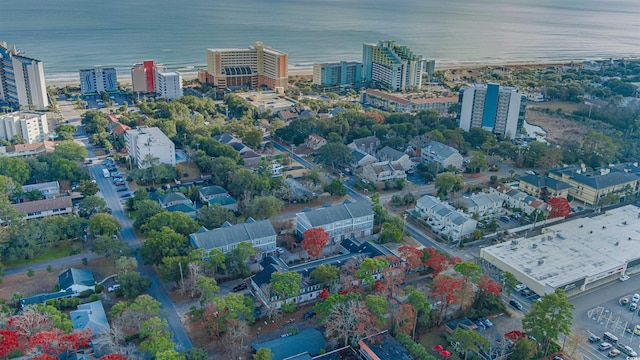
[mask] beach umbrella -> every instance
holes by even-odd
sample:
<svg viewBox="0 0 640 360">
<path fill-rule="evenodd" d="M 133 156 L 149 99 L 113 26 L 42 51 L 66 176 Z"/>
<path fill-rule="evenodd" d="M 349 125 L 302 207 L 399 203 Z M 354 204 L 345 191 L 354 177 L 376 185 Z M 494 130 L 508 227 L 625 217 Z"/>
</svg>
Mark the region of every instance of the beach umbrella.
<svg viewBox="0 0 640 360">
<path fill-rule="evenodd" d="M 451 356 L 451 352 L 447 351 L 448 350 L 444 350 L 440 352 L 440 355 L 444 357 L 449 357 Z"/>
<path fill-rule="evenodd" d="M 434 346 L 434 350 L 439 351 L 443 351 L 444 349 L 445 348 L 441 345 L 439 344 Z"/>
</svg>

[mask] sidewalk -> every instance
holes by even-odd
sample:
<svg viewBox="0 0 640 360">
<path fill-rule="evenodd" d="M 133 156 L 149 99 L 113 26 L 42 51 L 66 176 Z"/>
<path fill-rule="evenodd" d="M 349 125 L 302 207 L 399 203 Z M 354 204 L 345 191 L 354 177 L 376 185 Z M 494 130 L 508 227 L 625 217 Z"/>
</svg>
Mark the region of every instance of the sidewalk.
<svg viewBox="0 0 640 360">
<path fill-rule="evenodd" d="M 25 273 L 30 269 L 37 270 L 44 270 L 50 265 L 54 267 L 67 265 L 69 266 L 73 264 L 81 263 L 83 258 L 87 258 L 87 260 L 93 260 L 102 256 L 89 252 L 84 252 L 76 255 L 55 259 L 39 262 L 23 265 L 18 266 L 5 269 L 4 276 L 9 276 L 18 274 Z"/>
</svg>

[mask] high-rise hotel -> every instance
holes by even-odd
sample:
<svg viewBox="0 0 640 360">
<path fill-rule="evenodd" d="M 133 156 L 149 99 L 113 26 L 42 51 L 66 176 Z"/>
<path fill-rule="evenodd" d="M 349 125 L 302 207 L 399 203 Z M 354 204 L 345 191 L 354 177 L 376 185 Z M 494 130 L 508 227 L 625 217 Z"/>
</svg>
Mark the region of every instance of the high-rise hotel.
<svg viewBox="0 0 640 360">
<path fill-rule="evenodd" d="M 459 125 L 464 131 L 468 131 L 474 127 L 479 127 L 495 134 L 503 135 L 509 138 L 513 138 L 520 133 L 525 119 L 526 105 L 526 96 L 518 92 L 517 88 L 501 86 L 497 84 L 474 84 L 474 85 L 462 88 L 460 92 L 459 101 L 460 106 L 459 119 Z"/>
<path fill-rule="evenodd" d="M 271 89 L 278 87 L 287 88 L 288 70 L 288 54 L 265 45 L 261 42 L 255 42 L 253 46 L 246 48 L 216 49 L 207 49 L 207 72 L 200 72 L 198 77 L 201 82 L 211 83 L 220 88 L 235 87 L 249 87 L 253 88 L 264 87 Z"/>
<path fill-rule="evenodd" d="M 380 41 L 376 44 L 363 44 L 363 55 L 362 59 L 363 67 L 362 73 L 363 77 L 363 82 L 375 87 L 393 91 L 418 90 L 422 87 L 422 77 L 425 66 L 425 61 L 421 55 L 416 55 L 406 46 L 397 45 L 394 41 Z"/>
<path fill-rule="evenodd" d="M 0 101 L 21 106 L 25 108 L 32 108 L 36 110 L 44 110 L 49 104 L 44 75 L 43 64 L 41 61 L 24 56 L 24 53 L 17 51 L 14 45 L 9 49 L 6 42 L 0 42 Z"/>
</svg>

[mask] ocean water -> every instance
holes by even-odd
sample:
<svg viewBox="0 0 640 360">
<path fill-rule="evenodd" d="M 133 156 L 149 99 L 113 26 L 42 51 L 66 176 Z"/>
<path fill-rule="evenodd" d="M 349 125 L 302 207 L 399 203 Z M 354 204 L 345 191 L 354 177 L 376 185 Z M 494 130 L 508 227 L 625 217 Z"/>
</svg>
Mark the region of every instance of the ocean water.
<svg viewBox="0 0 640 360">
<path fill-rule="evenodd" d="M 307 67 L 317 61 L 361 60 L 362 43 L 373 43 L 383 39 L 392 39 L 441 64 L 501 63 L 529 61 L 577 60 L 599 58 L 640 57 L 640 0 L 314 0 L 106 0 L 98 1 L 76 0 L 1 0 L 0 5 L 0 39 L 43 61 L 48 79 L 76 77 L 78 69 L 95 65 L 115 66 L 121 75 L 128 72 L 132 64 L 149 58 L 174 68 L 205 65 L 206 61 L 206 48 L 247 47 L 257 40 L 288 53 L 290 66 Z"/>
</svg>

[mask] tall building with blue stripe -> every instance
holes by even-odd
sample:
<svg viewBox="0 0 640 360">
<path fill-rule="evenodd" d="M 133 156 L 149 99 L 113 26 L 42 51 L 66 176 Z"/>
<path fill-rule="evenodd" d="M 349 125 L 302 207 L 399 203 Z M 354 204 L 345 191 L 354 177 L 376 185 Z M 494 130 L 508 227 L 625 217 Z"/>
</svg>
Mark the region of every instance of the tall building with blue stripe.
<svg viewBox="0 0 640 360">
<path fill-rule="evenodd" d="M 459 119 L 459 127 L 466 131 L 474 127 L 482 128 L 495 134 L 502 135 L 508 138 L 513 138 L 520 133 L 525 119 L 526 105 L 526 96 L 518 92 L 517 88 L 501 86 L 497 84 L 476 84 L 461 89 L 459 101 L 460 106 Z"/>
<path fill-rule="evenodd" d="M 43 64 L 41 61 L 27 57 L 13 46 L 9 48 L 6 42 L 0 42 L 0 102 L 5 102 L 16 107 L 30 108 L 37 110 L 44 110 L 49 105 L 49 101 L 45 82 Z"/>
</svg>

